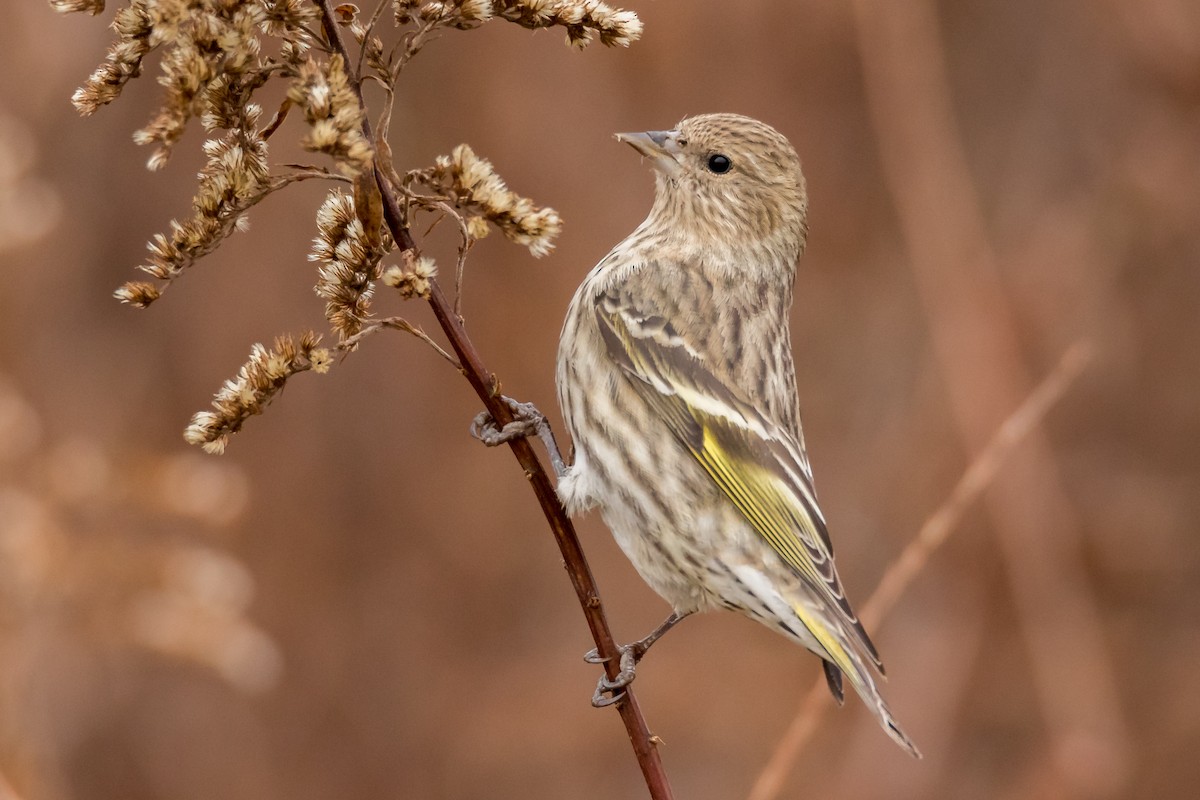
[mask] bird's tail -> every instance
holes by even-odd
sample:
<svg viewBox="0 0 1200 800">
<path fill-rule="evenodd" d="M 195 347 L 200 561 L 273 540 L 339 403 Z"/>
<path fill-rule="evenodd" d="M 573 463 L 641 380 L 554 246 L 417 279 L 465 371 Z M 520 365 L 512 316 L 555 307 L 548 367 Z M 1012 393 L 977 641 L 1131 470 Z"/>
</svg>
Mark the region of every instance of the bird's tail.
<svg viewBox="0 0 1200 800">
<path fill-rule="evenodd" d="M 823 619 L 799 601 L 791 604 L 797 616 L 824 650 L 826 659 L 845 675 L 860 697 L 876 717 L 888 735 L 911 755 L 918 759 L 922 757 L 918 748 L 898 724 L 876 686 L 875 680 L 864 656 L 855 646 L 857 640 L 843 632 L 836 622 Z"/>
</svg>

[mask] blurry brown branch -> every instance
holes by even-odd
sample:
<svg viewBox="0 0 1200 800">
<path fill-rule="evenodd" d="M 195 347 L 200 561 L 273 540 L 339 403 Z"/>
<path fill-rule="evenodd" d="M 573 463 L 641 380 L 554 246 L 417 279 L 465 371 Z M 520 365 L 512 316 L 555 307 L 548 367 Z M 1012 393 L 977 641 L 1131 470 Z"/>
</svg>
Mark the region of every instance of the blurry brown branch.
<svg viewBox="0 0 1200 800">
<path fill-rule="evenodd" d="M 1091 359 L 1090 345 L 1082 340 L 1069 348 L 1056 367 L 995 432 L 990 440 L 974 459 L 940 507 L 926 519 L 915 537 L 885 572 L 878 586 L 861 610 L 860 619 L 868 629 L 876 629 L 933 554 L 957 527 L 965 512 L 989 486 L 1015 449 L 1037 426 L 1078 377 Z M 774 800 L 780 793 L 799 756 L 831 705 L 825 679 L 821 675 L 805 696 L 795 716 L 756 780 L 748 800 Z"/>
<path fill-rule="evenodd" d="M 508 444 L 530 483 L 558 545 L 599 654 L 607 659 L 605 669 L 610 679 L 615 679 L 619 671 L 620 656 L 603 608 L 597 587 L 573 526 L 557 497 L 550 478 L 527 438 L 517 438 Z M 431 278 L 428 302 L 458 358 L 461 371 L 498 425 L 502 426 L 514 421 L 510 409 L 501 399 L 500 380 L 485 365 L 478 351 L 436 280 Z M 628 686 L 617 706 L 651 796 L 656 800 L 669 800 L 673 795 L 662 763 L 632 688 Z M 384 203 L 384 215 L 388 228 L 401 250 L 414 251 L 416 247 L 395 189 L 382 170 L 376 167 L 375 178 Z M 315 0 L 322 10 L 322 25 L 333 49 L 349 63 L 350 59 L 340 38 L 330 0 Z M 367 140 L 372 140 L 370 125 L 364 113 L 362 127 Z M 362 104 L 362 97 L 357 76 L 351 75 L 351 80 Z"/>
<path fill-rule="evenodd" d="M 21 798 L 11 784 L 5 777 L 3 773 L 0 773 L 0 800 L 21 800 Z"/>
<path fill-rule="evenodd" d="M 968 451 L 980 448 L 1004 412 L 1028 393 L 1032 380 L 1022 352 L 1017 320 L 1002 276 L 956 123 L 936 8 L 929 0 L 901 3 L 855 0 L 854 7 L 869 114 L 876 132 L 885 179 L 895 205 L 960 438 Z M 1013 467 L 999 475 L 984 497 L 1005 563 L 1011 599 L 1021 621 L 1034 683 L 1052 741 L 1048 754 L 1062 794 L 1111 795 L 1120 791 L 1128 777 L 1130 745 L 1100 616 L 1081 558 L 1081 525 L 1065 489 L 1051 444 L 1035 431 Z"/>
</svg>

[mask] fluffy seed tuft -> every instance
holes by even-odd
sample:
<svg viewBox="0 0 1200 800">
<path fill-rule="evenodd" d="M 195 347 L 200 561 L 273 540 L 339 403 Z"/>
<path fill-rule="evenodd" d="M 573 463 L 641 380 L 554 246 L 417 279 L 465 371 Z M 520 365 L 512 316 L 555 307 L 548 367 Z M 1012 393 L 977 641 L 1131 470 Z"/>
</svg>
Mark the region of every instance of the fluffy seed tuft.
<svg viewBox="0 0 1200 800">
<path fill-rule="evenodd" d="M 378 278 L 380 257 L 390 248 L 390 240 L 382 228 L 373 238 L 366 236 L 352 197 L 336 190 L 329 195 L 317 214 L 318 235 L 314 240 L 309 260 L 321 262 L 315 292 L 326 301 L 326 317 L 343 339 L 358 334 L 369 315 L 370 300 L 374 291 L 373 282 Z"/>
<path fill-rule="evenodd" d="M 326 61 L 310 58 L 301 66 L 298 77 L 289 90 L 288 98 L 302 109 L 310 128 L 301 143 L 307 150 L 325 153 L 333 158 L 342 172 L 350 176 L 369 170 L 372 164 L 373 152 L 370 144 L 362 133 L 363 113 L 356 94 L 351 87 L 343 59 L 335 54 Z"/>
<path fill-rule="evenodd" d="M 431 288 L 431 280 L 437 275 L 437 268 L 433 259 L 423 256 L 416 258 L 407 250 L 402 254 L 404 266 L 392 266 L 384 272 L 382 279 L 385 284 L 397 289 L 404 299 L 421 298 L 428 298 Z"/>
<path fill-rule="evenodd" d="M 468 231 L 473 239 L 483 238 L 479 233 L 484 220 L 493 224 L 510 240 L 527 247 L 535 257 L 545 256 L 553 249 L 553 241 L 561 231 L 562 221 L 555 209 L 535 206 L 532 201 L 511 191 L 489 161 L 476 155 L 467 144 L 455 147 L 450 156 L 440 156 L 432 169 L 411 173 L 408 179 L 427 185 L 448 196 L 454 204 L 468 213 Z"/>
<path fill-rule="evenodd" d="M 310 370 L 320 373 L 328 371 L 332 358 L 328 350 L 317 347 L 320 337 L 308 331 L 297 340 L 289 335 L 277 337 L 270 350 L 258 343 L 253 346 L 248 360 L 241 368 L 236 378 L 226 381 L 213 400 L 214 411 L 202 411 L 195 414 L 184 433 L 186 442 L 201 446 L 207 453 L 218 454 L 223 452 L 231 436 L 238 431 L 249 417 L 263 412 L 293 374 Z"/>
</svg>

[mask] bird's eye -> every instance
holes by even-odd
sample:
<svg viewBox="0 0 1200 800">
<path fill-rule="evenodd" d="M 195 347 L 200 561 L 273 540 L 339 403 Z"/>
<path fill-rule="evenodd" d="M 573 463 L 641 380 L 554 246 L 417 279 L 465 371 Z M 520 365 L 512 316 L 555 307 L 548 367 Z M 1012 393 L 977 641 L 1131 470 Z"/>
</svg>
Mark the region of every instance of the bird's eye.
<svg viewBox="0 0 1200 800">
<path fill-rule="evenodd" d="M 722 174 L 728 172 L 732 166 L 732 162 L 730 158 L 722 154 L 714 154 L 709 156 L 707 162 L 707 166 L 710 171 L 717 174 Z"/>
</svg>

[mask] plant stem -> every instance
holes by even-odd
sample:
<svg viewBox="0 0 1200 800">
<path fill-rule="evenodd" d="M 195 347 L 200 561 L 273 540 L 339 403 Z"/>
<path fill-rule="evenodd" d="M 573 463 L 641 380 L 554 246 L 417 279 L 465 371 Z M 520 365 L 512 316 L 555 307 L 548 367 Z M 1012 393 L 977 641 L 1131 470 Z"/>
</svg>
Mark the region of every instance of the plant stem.
<svg viewBox="0 0 1200 800">
<path fill-rule="evenodd" d="M 615 679 L 619 670 L 620 655 L 605 614 L 597 587 L 572 523 L 558 499 L 547 472 L 527 438 L 517 438 L 508 443 L 531 485 L 561 552 L 566 568 L 599 654 L 607 659 L 605 669 L 609 679 Z M 509 408 L 500 400 L 500 381 L 485 365 L 478 351 L 436 280 L 431 280 L 430 306 L 459 360 L 461 371 L 499 427 L 514 420 Z M 621 699 L 616 705 L 653 800 L 672 800 L 673 794 L 659 755 L 631 686 L 627 686 Z M 414 250 L 416 245 L 403 220 L 403 215 L 393 186 L 377 167 L 375 175 L 384 203 L 384 219 L 401 250 Z M 333 51 L 341 54 L 347 66 L 352 63 L 339 35 L 329 0 L 314 0 L 322 11 L 322 25 Z M 359 100 L 365 111 L 357 75 L 351 75 Z M 363 130 L 369 141 L 374 141 L 364 113 Z"/>
</svg>

